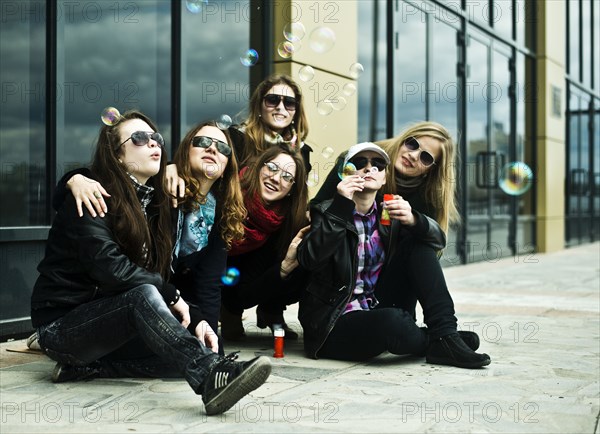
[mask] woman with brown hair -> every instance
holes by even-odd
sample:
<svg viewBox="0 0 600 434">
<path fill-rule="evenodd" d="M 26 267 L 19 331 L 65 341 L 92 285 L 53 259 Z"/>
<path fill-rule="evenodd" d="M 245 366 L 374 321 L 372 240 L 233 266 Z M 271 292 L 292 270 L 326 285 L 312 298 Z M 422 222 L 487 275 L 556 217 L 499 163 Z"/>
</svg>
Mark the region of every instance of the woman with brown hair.
<svg viewBox="0 0 600 434">
<path fill-rule="evenodd" d="M 183 376 L 197 394 L 201 394 L 208 414 L 222 413 L 232 407 L 238 400 L 265 382 L 270 373 L 270 364 L 267 358 L 260 357 L 244 363 L 235 362 L 233 356 L 223 357 L 215 354 L 216 344 L 215 334 L 204 320 L 195 324 L 190 319 L 190 308 L 174 285 L 168 283 L 171 250 L 170 211 L 164 176 L 166 156 L 163 139 L 150 119 L 141 113 L 132 111 L 123 114 L 114 125 L 106 125 L 101 128 L 90 172 L 92 176 L 110 189 L 110 210 L 105 218 L 95 218 L 86 212 L 78 218 L 74 196 L 67 195 L 54 220 L 47 243 L 45 256 L 38 268 L 40 275 L 34 287 L 31 303 L 31 317 L 41 347 L 48 356 L 58 362 L 52 374 L 54 383 L 97 377 L 149 376 L 154 377 Z"/>
</svg>

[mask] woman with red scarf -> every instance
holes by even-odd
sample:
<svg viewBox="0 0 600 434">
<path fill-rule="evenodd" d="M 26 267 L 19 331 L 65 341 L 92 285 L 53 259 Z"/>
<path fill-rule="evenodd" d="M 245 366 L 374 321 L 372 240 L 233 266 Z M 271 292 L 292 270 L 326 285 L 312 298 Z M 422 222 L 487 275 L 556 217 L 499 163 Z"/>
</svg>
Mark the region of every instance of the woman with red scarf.
<svg viewBox="0 0 600 434">
<path fill-rule="evenodd" d="M 221 333 L 226 340 L 245 340 L 245 333 L 242 323 L 242 310 L 257 306 L 257 326 L 264 329 L 268 326 L 272 329 L 274 324 L 280 324 L 285 328 L 287 339 L 297 339 L 298 334 L 286 324 L 283 315 L 286 305 L 297 302 L 305 280 L 305 274 L 298 268 L 296 249 L 308 227 L 306 214 L 308 195 L 305 164 L 300 154 L 286 144 L 269 147 L 240 171 L 241 185 L 248 214 L 244 224 L 244 239 L 240 242 L 234 242 L 228 254 L 228 268 L 239 270 L 240 280 L 236 284 L 224 286 L 222 290 Z"/>
</svg>

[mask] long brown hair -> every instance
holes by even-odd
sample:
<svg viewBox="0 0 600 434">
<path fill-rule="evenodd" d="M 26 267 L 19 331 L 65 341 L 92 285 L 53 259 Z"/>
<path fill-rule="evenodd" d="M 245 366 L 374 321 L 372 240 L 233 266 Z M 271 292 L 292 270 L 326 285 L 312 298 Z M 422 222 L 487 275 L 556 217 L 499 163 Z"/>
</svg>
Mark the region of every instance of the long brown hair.
<svg viewBox="0 0 600 434">
<path fill-rule="evenodd" d="M 305 140 L 308 134 L 308 123 L 304 108 L 302 92 L 299 86 L 289 75 L 277 74 L 268 77 L 259 84 L 251 96 L 249 103 L 249 114 L 247 119 L 243 124 L 245 127 L 245 136 L 246 142 L 244 148 L 244 154 L 238 156 L 241 165 L 245 165 L 249 158 L 260 154 L 271 145 L 265 142 L 265 134 L 272 133 L 262 120 L 261 115 L 263 100 L 264 97 L 271 88 L 276 85 L 281 84 L 289 86 L 294 92 L 298 105 L 293 117 L 293 123 L 282 132 L 282 137 L 287 140 L 291 139 L 292 131 L 292 127 L 295 128 L 297 136 L 297 146 L 300 147 L 300 142 Z"/>
<path fill-rule="evenodd" d="M 243 222 L 246 216 L 246 211 L 243 205 L 243 200 L 238 177 L 238 165 L 233 146 L 232 151 L 222 177 L 216 180 L 211 189 L 217 200 L 217 207 L 220 212 L 220 234 L 229 250 L 233 241 L 240 241 L 244 235 Z M 174 156 L 174 160 L 180 177 L 184 179 L 186 186 L 186 191 L 182 204 L 184 212 L 189 212 L 197 208 L 201 197 L 200 184 L 192 172 L 190 157 L 190 152 L 192 140 L 200 129 L 206 126 L 218 127 L 215 121 L 205 121 L 193 127 L 182 140 Z M 221 130 L 225 135 L 227 142 L 231 147 L 231 139 L 227 130 Z"/>
<path fill-rule="evenodd" d="M 306 214 L 308 201 L 308 189 L 306 183 L 306 170 L 302 156 L 288 145 L 282 144 L 270 147 L 261 154 L 255 157 L 249 161 L 248 167 L 241 180 L 241 185 L 244 192 L 244 197 L 248 199 L 258 197 L 262 201 L 263 205 L 267 206 L 260 193 L 261 171 L 265 163 L 272 160 L 281 154 L 289 155 L 293 160 L 296 166 L 295 181 L 292 186 L 289 196 L 286 196 L 277 202 L 281 205 L 281 213 L 286 217 L 282 226 L 277 244 L 277 248 L 282 260 L 287 251 L 289 244 L 298 231 L 308 223 Z"/>
<path fill-rule="evenodd" d="M 165 189 L 165 172 L 167 157 L 165 149 L 161 149 L 160 171 L 147 182 L 155 188 L 152 202 L 148 207 L 149 221 L 144 215 L 132 181 L 128 174 L 126 167 L 119 159 L 120 130 L 124 122 L 133 119 L 139 119 L 147 123 L 156 132 L 156 126 L 149 117 L 138 111 L 132 110 L 122 114 L 115 125 L 101 127 L 91 167 L 92 172 L 112 196 L 106 199 L 109 203 L 108 217 L 116 240 L 125 255 L 138 265 L 152 271 L 159 272 L 164 278 L 168 277 L 171 259 L 172 243 L 171 225 L 168 195 Z"/>
<path fill-rule="evenodd" d="M 386 183 L 383 189 L 385 193 L 397 194 L 396 178 L 396 171 L 393 165 L 396 161 L 401 147 L 407 138 L 411 136 L 417 138 L 427 136 L 437 139 L 441 142 L 440 160 L 427 171 L 427 175 L 424 179 L 426 201 L 432 205 L 437 213 L 435 219 L 443 230 L 447 233 L 450 224 L 460 221 L 455 198 L 456 184 L 455 166 L 456 162 L 456 147 L 448 130 L 436 122 L 426 121 L 414 124 L 395 137 L 376 142 L 380 146 L 388 153 L 392 162 L 392 170 L 388 170 L 386 177 Z"/>
</svg>

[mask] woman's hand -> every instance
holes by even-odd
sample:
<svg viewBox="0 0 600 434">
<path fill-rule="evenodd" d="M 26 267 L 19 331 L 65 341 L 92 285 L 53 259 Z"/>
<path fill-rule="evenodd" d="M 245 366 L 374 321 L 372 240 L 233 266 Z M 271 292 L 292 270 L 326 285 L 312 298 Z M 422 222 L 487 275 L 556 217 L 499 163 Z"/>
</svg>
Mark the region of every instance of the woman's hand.
<svg viewBox="0 0 600 434">
<path fill-rule="evenodd" d="M 178 198 L 184 198 L 185 192 L 185 183 L 183 179 L 178 176 L 177 168 L 175 164 L 167 165 L 166 172 L 166 187 L 168 192 L 172 197 L 172 204 L 175 209 L 178 205 Z"/>
<path fill-rule="evenodd" d="M 174 305 L 169 307 L 171 311 L 175 316 L 181 320 L 181 323 L 184 328 L 187 328 L 190 323 L 190 318 L 189 307 L 188 305 L 181 296 L 178 301 Z"/>
<path fill-rule="evenodd" d="M 340 195 L 345 197 L 351 200 L 353 199 L 353 194 L 357 191 L 363 191 L 365 181 L 361 176 L 357 175 L 351 175 L 346 177 L 338 183 L 337 187 L 337 191 Z"/>
<path fill-rule="evenodd" d="M 207 348 L 211 349 L 214 353 L 218 353 L 218 337 L 217 335 L 206 321 L 202 320 L 198 324 L 195 330 L 195 335 Z"/>
<path fill-rule="evenodd" d="M 399 220 L 403 225 L 412 226 L 416 224 L 416 222 L 410 203 L 398 195 L 394 195 L 392 200 L 385 201 L 383 206 L 388 210 L 391 219 Z"/>
<path fill-rule="evenodd" d="M 310 226 L 306 226 L 300 230 L 296 235 L 291 242 L 289 246 L 284 259 L 281 264 L 280 271 L 280 275 L 282 279 L 288 276 L 293 270 L 299 266 L 297 259 L 297 249 L 305 234 L 310 230 Z"/>
<path fill-rule="evenodd" d="M 102 217 L 104 217 L 108 209 L 103 197 L 110 197 L 110 196 L 99 182 L 79 174 L 75 174 L 66 182 L 66 188 L 71 191 L 72 194 L 75 199 L 79 217 L 83 217 L 83 209 L 82 204 L 84 204 L 92 217 L 96 217 L 98 213 Z"/>
</svg>

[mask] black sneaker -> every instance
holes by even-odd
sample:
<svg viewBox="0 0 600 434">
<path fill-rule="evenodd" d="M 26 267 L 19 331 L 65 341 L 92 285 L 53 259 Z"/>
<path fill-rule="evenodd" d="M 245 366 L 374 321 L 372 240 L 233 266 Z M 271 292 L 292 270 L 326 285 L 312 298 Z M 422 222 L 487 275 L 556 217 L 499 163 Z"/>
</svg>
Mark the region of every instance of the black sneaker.
<svg viewBox="0 0 600 434">
<path fill-rule="evenodd" d="M 471 350 L 475 351 L 479 348 L 480 344 L 480 340 L 478 335 L 474 332 L 470 331 L 458 331 L 458 333 L 460 337 L 463 341 Z"/>
<path fill-rule="evenodd" d="M 91 379 L 98 376 L 100 372 L 98 368 L 91 366 L 76 366 L 59 363 L 56 364 L 52 373 L 51 379 L 53 383 L 59 383 Z"/>
<path fill-rule="evenodd" d="M 271 364 L 268 358 L 264 356 L 257 357 L 247 362 L 236 362 L 237 357 L 237 353 L 232 353 L 219 360 L 211 370 L 203 385 L 202 397 L 207 415 L 213 415 L 222 413 L 228 410 L 247 394 L 261 386 L 267 379 L 271 372 Z"/>
<path fill-rule="evenodd" d="M 454 366 L 464 368 L 479 368 L 490 364 L 492 359 L 486 354 L 475 353 L 472 349 L 467 346 L 458 333 L 453 333 L 435 340 L 430 343 L 426 354 L 426 360 L 428 363 Z"/>
</svg>

